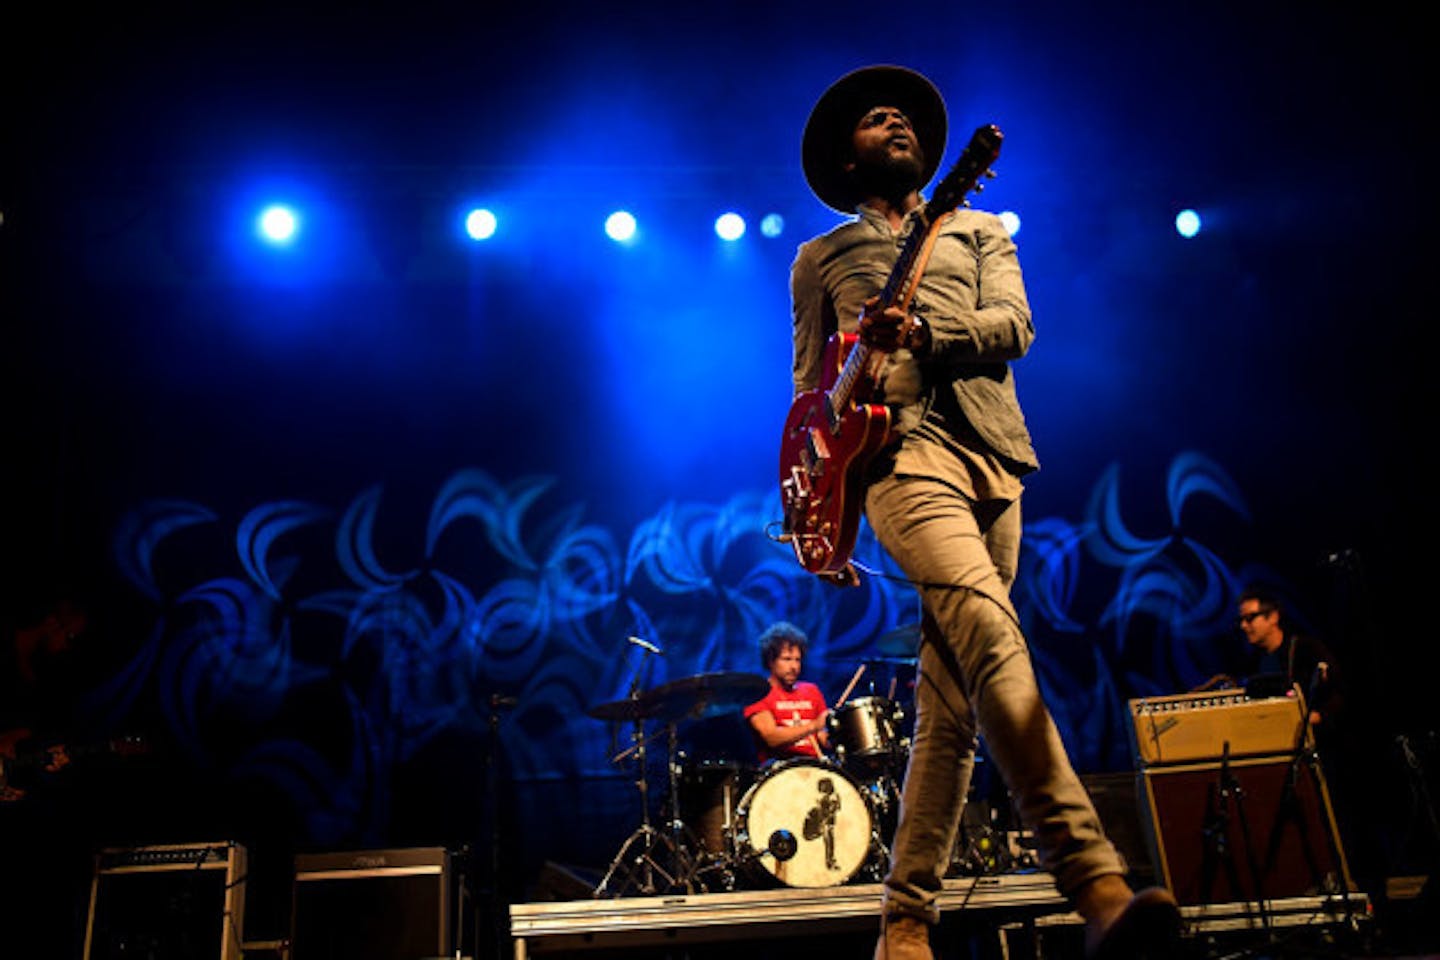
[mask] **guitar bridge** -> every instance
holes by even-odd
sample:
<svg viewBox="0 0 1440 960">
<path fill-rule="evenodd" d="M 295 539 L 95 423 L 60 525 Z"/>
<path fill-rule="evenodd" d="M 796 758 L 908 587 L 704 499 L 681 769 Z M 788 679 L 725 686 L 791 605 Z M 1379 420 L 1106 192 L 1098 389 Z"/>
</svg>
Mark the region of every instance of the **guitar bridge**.
<svg viewBox="0 0 1440 960">
<path fill-rule="evenodd" d="M 807 469 L 792 465 L 790 477 L 781 483 L 784 504 L 783 519 L 783 532 L 787 540 L 793 538 L 799 529 L 803 529 L 805 519 L 810 507 L 812 491 Z"/>
</svg>

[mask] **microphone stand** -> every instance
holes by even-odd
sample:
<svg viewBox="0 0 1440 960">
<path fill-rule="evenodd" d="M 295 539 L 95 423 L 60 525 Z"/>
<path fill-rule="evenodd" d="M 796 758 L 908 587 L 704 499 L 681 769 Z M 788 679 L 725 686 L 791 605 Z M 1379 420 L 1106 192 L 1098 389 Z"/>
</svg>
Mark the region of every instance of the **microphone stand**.
<svg viewBox="0 0 1440 960">
<path fill-rule="evenodd" d="M 499 732 L 502 710 L 518 706 L 518 700 L 514 697 L 493 693 L 489 699 L 488 730 L 489 747 L 485 767 L 487 798 L 490 806 L 489 857 L 490 928 L 496 948 L 503 948 L 509 941 L 505 904 L 500 885 L 502 869 L 499 778 L 497 771 L 497 760 L 501 744 Z M 480 949 L 477 935 L 475 950 Z"/>
<path fill-rule="evenodd" d="M 1229 847 L 1229 808 L 1232 800 L 1239 823 L 1242 844 L 1254 891 L 1256 906 L 1263 925 L 1268 928 L 1271 922 L 1263 891 L 1262 875 L 1254 855 L 1254 848 L 1244 805 L 1244 792 L 1230 766 L 1230 741 L 1223 742 L 1221 765 L 1218 775 L 1217 792 L 1218 799 L 1217 812 L 1205 829 L 1213 844 L 1213 854 L 1223 858 L 1232 890 L 1237 894 L 1241 893 L 1233 853 Z M 1207 896 L 1213 888 L 1213 864 L 1206 871 Z"/>
<path fill-rule="evenodd" d="M 1344 898 L 1347 916 L 1352 908 L 1345 876 L 1343 855 L 1338 835 L 1322 821 L 1325 815 L 1322 767 L 1313 726 L 1310 720 L 1310 706 L 1320 681 L 1320 665 L 1311 681 L 1309 697 L 1301 696 L 1301 722 L 1284 789 L 1277 821 L 1287 812 L 1294 818 L 1300 835 L 1303 852 L 1317 891 L 1326 894 L 1338 894 Z M 1321 830 L 1324 835 L 1334 874 L 1327 875 L 1315 859 L 1298 791 L 1298 782 L 1302 765 L 1308 771 L 1322 819 Z M 1278 829 L 1272 832 L 1271 848 L 1278 847 Z"/>
<path fill-rule="evenodd" d="M 1221 768 L 1216 782 L 1210 785 L 1207 814 L 1201 830 L 1205 846 L 1201 881 L 1205 902 L 1213 902 L 1216 869 L 1218 864 L 1223 864 L 1232 892 L 1239 893 L 1239 880 L 1229 842 L 1229 804 L 1228 741 L 1225 745 Z"/>
</svg>

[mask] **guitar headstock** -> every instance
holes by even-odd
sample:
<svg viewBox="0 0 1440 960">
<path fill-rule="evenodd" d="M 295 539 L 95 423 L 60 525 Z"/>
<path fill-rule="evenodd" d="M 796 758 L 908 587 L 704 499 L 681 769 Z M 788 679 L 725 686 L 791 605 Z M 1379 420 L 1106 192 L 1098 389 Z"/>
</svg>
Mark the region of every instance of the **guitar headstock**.
<svg viewBox="0 0 1440 960">
<path fill-rule="evenodd" d="M 997 126 L 990 124 L 977 128 L 965 150 L 951 169 L 936 187 L 926 207 L 926 220 L 933 222 L 935 218 L 964 204 L 966 195 L 972 191 L 979 192 L 982 188 L 978 183 L 981 177 L 994 176 L 990 168 L 999 155 L 1003 135 Z"/>
</svg>

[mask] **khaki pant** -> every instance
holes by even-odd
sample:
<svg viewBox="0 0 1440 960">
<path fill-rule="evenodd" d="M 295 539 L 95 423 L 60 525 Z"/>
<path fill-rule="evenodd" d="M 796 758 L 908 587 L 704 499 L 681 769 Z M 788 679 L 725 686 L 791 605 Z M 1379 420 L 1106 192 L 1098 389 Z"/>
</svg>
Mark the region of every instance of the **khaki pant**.
<svg viewBox="0 0 1440 960">
<path fill-rule="evenodd" d="M 925 613 L 915 700 L 916 722 L 885 890 L 885 910 L 938 921 L 935 900 L 947 870 L 971 776 L 977 735 L 981 735 L 1014 800 L 1022 823 L 1035 833 L 1042 866 L 1054 876 L 1060 893 L 1070 897 L 1084 882 L 1103 874 L 1124 874 L 1125 864 L 1106 837 L 1086 791 L 1071 767 L 1063 744 L 1040 695 L 1029 653 L 1009 596 L 1019 553 L 1021 525 L 1019 500 L 974 503 L 955 488 L 935 479 L 892 474 L 873 483 L 867 492 L 866 515 L 881 544 L 920 591 Z"/>
</svg>

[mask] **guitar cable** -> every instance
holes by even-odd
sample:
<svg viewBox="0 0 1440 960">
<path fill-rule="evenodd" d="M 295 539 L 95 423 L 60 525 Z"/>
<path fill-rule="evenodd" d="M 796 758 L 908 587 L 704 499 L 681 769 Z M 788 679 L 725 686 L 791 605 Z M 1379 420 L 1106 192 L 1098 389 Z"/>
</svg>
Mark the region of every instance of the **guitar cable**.
<svg viewBox="0 0 1440 960">
<path fill-rule="evenodd" d="M 1000 601 L 983 590 L 963 584 L 926 582 L 914 580 L 902 575 L 891 574 L 874 568 L 852 556 L 850 563 L 857 570 L 870 576 L 898 583 L 906 584 L 917 589 L 968 591 L 990 601 L 1000 608 L 1023 635 L 1023 629 L 1018 618 L 1013 612 L 1009 604 Z M 765 537 L 773 542 L 787 544 L 791 542 L 793 536 L 786 531 L 777 535 L 774 531 L 777 526 L 783 526 L 784 520 L 777 520 L 768 521 L 763 529 Z"/>
<path fill-rule="evenodd" d="M 901 575 L 891 574 L 872 568 L 860 560 L 852 558 L 851 563 L 856 569 L 871 576 L 912 586 L 918 590 L 926 589 L 956 591 L 965 591 L 987 600 L 999 607 L 1016 627 L 1023 632 L 1019 619 L 1012 611 L 1009 604 L 1002 602 L 983 590 L 966 584 L 942 583 L 919 581 Z"/>
</svg>

